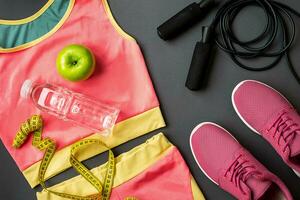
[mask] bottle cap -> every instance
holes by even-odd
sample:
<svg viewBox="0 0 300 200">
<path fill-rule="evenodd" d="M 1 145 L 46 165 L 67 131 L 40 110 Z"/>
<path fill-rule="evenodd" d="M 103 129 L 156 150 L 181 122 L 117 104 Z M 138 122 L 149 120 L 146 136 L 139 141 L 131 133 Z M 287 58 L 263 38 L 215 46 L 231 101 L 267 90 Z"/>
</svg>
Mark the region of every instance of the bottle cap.
<svg viewBox="0 0 300 200">
<path fill-rule="evenodd" d="M 23 98 L 27 99 L 29 96 L 31 92 L 33 83 L 31 80 L 25 80 L 21 88 L 20 92 L 20 96 Z"/>
</svg>

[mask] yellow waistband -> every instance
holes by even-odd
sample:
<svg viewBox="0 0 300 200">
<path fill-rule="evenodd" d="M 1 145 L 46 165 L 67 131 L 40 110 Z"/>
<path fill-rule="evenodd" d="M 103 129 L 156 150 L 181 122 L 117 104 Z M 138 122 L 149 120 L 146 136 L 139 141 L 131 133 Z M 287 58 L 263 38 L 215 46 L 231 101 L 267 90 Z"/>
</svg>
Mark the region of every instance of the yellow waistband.
<svg viewBox="0 0 300 200">
<path fill-rule="evenodd" d="M 162 133 L 159 133 L 146 141 L 146 142 L 134 148 L 128 152 L 124 153 L 120 155 L 116 158 L 116 173 L 114 177 L 113 187 L 116 187 L 130 180 L 149 168 L 159 160 L 165 156 L 175 148 Z M 97 193 L 96 189 L 92 185 L 88 184 L 86 180 L 81 176 L 77 176 L 47 189 L 53 190 L 58 192 L 69 193 L 84 196 Z M 203 200 L 205 199 L 195 180 L 191 174 L 191 189 L 193 194 L 194 200 Z M 37 200 L 64 200 L 62 197 L 56 196 L 43 190 L 43 191 L 37 193 Z M 91 172 L 103 182 L 105 174 L 106 168 L 106 164 L 104 164 L 91 170 Z"/>
<path fill-rule="evenodd" d="M 165 137 L 162 133 L 160 133 L 151 138 L 144 143 L 121 155 L 116 158 L 116 173 L 114 179 L 113 187 L 116 187 L 126 182 L 141 173 L 156 162 L 165 155 L 171 150 L 173 146 Z M 73 178 L 56 185 L 48 189 L 50 189 L 58 192 L 71 193 L 78 195 L 88 195 L 92 194 L 97 193 L 96 189 L 92 185 L 88 184 L 85 179 L 81 176 L 77 176 Z M 91 170 L 94 175 L 98 177 L 102 183 L 105 175 L 106 169 L 105 164 Z M 37 193 L 37 198 L 40 200 L 59 200 L 60 198 L 44 191 Z M 84 188 L 84 190 L 80 190 L 79 188 Z"/>
<path fill-rule="evenodd" d="M 157 107 L 141 114 L 121 122 L 115 125 L 112 135 L 108 137 L 104 137 L 97 133 L 90 136 L 87 138 L 100 139 L 111 148 L 119 145 L 133 139 L 157 129 L 165 126 L 165 124 L 159 107 Z M 49 166 L 45 175 L 45 179 L 48 179 L 60 173 L 70 167 L 70 164 L 68 159 L 70 155 L 70 151 L 71 145 L 56 152 Z M 32 188 L 39 184 L 38 178 L 38 174 L 40 163 L 41 162 L 37 162 L 22 172 Z M 92 157 L 105 151 L 105 149 L 88 148 L 86 151 L 80 153 L 80 157 L 78 158 L 80 161 L 85 160 Z"/>
</svg>

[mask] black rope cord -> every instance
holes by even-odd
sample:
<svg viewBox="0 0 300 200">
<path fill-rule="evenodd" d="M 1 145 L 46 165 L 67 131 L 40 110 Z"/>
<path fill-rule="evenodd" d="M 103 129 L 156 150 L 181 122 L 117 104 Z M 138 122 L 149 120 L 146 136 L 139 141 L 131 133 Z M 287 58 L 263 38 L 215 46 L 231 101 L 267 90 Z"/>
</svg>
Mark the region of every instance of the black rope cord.
<svg viewBox="0 0 300 200">
<path fill-rule="evenodd" d="M 295 24 L 291 14 L 293 14 L 300 17 L 300 13 L 284 4 L 270 0 L 230 0 L 225 2 L 221 8 L 217 12 L 212 24 L 212 26 L 215 30 L 217 34 L 215 41 L 218 47 L 230 55 L 233 61 L 239 66 L 245 69 L 253 71 L 261 71 L 271 69 L 280 61 L 282 57 L 285 57 L 290 70 L 300 85 L 300 78 L 291 62 L 289 54 L 289 50 L 295 38 Z M 267 20 L 263 32 L 253 39 L 246 41 L 242 41 L 237 38 L 232 28 L 233 23 L 236 17 L 242 9 L 248 6 L 254 6 L 252 5 L 262 8 Z M 252 67 L 241 61 L 243 61 L 255 58 L 266 58 L 268 57 L 274 58 L 271 62 L 262 66 L 258 66 Z M 280 37 L 280 46 L 278 50 L 272 50 L 272 45 L 274 46 L 275 39 L 278 40 L 278 35 L 280 31 L 282 33 L 282 37 Z"/>
</svg>

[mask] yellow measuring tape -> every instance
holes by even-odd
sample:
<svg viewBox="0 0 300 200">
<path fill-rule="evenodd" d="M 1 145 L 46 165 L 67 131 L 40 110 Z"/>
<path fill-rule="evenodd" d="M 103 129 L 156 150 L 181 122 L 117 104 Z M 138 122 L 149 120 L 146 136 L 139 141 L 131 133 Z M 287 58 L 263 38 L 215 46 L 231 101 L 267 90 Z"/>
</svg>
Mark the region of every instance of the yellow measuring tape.
<svg viewBox="0 0 300 200">
<path fill-rule="evenodd" d="M 76 195 L 57 192 L 48 189 L 45 184 L 45 175 L 46 171 L 55 152 L 56 148 L 56 144 L 52 139 L 48 138 L 42 139 L 42 133 L 43 123 L 41 115 L 33 115 L 32 117 L 21 124 L 20 129 L 17 133 L 15 138 L 13 142 L 13 147 L 20 148 L 27 138 L 30 133 L 33 133 L 33 138 L 32 145 L 40 150 L 45 150 L 45 153 L 42 159 L 38 175 L 41 186 L 47 191 L 58 196 L 65 198 L 77 200 L 109 200 L 112 188 L 114 175 L 115 171 L 115 161 L 113 152 L 102 142 L 100 140 L 92 139 L 87 139 L 79 141 L 72 145 L 70 158 L 70 162 L 74 169 L 80 174 L 92 185 L 96 188 L 99 193 L 97 194 L 86 196 L 82 196 Z M 88 170 L 76 157 L 78 150 L 83 147 L 92 144 L 97 144 L 105 147 L 108 151 L 108 158 L 106 175 L 105 177 L 103 186 L 99 179 Z M 127 200 L 133 200 L 132 198 Z"/>
</svg>

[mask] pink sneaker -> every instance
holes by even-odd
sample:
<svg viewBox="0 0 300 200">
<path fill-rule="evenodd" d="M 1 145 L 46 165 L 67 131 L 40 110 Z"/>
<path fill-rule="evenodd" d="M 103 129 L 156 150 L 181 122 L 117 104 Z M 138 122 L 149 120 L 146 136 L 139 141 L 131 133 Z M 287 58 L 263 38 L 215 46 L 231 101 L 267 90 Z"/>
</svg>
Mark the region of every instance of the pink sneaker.
<svg viewBox="0 0 300 200">
<path fill-rule="evenodd" d="M 238 199 L 243 200 L 262 200 L 266 199 L 279 200 L 292 200 L 293 198 L 287 188 L 281 180 L 269 171 L 246 150 L 240 145 L 230 133 L 221 127 L 215 124 L 206 122 L 199 125 L 194 129 L 190 137 L 190 143 L 193 155 L 200 168 L 208 178 L 223 189 L 231 194 Z"/>
<path fill-rule="evenodd" d="M 282 158 L 286 164 L 292 168 L 300 178 L 300 117 L 297 112 L 285 97 L 284 97 L 276 90 L 260 82 L 251 80 L 247 80 L 238 84 L 235 88 L 232 94 L 232 102 L 235 110 L 244 123 L 252 130 L 260 135 L 268 141 Z"/>
</svg>

